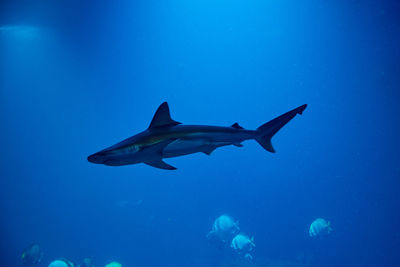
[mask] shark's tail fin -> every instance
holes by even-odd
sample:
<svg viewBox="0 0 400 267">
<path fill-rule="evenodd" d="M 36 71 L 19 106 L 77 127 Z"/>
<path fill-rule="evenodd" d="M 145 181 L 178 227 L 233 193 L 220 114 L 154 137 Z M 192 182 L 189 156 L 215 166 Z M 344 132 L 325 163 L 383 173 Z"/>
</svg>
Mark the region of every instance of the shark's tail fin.
<svg viewBox="0 0 400 267">
<path fill-rule="evenodd" d="M 271 143 L 271 139 L 274 135 L 277 132 L 286 124 L 298 114 L 302 114 L 302 113 L 305 109 L 307 106 L 307 104 L 305 104 L 284 114 L 264 124 L 257 128 L 257 132 L 259 133 L 258 137 L 256 137 L 256 141 L 265 149 L 270 152 L 275 153 L 275 151 Z"/>
</svg>

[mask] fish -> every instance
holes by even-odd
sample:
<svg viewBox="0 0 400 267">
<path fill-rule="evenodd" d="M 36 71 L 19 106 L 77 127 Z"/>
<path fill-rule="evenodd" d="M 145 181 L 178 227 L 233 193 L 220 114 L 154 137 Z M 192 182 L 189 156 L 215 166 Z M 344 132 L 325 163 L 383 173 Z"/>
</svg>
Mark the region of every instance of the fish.
<svg viewBox="0 0 400 267">
<path fill-rule="evenodd" d="M 313 221 L 311 225 L 310 224 L 309 233 L 310 237 L 318 236 L 322 236 L 330 234 L 333 230 L 331 226 L 331 222 L 326 220 L 322 218 L 317 218 L 317 219 Z"/>
<path fill-rule="evenodd" d="M 65 258 L 62 258 L 58 259 L 50 263 L 48 267 L 73 267 L 75 266 L 72 262 Z"/>
<path fill-rule="evenodd" d="M 207 235 L 207 238 L 211 241 L 213 241 L 218 240 L 223 242 L 224 243 L 228 240 L 234 238 L 232 237 L 240 231 L 239 225 L 239 221 L 235 221 L 232 217 L 226 214 L 222 214 L 224 215 L 219 216 L 214 222 L 212 229 Z"/>
<path fill-rule="evenodd" d="M 231 248 L 232 248 L 240 253 L 243 252 L 249 252 L 253 250 L 256 245 L 255 245 L 254 241 L 254 237 L 249 238 L 248 236 L 242 233 L 239 233 L 233 238 L 231 244 Z"/>
<path fill-rule="evenodd" d="M 31 244 L 30 246 L 24 249 L 21 256 L 22 262 L 25 265 L 35 265 L 39 264 L 42 260 L 43 256 L 43 252 L 41 248 L 38 244 Z"/>
<path fill-rule="evenodd" d="M 94 267 L 94 266 L 93 262 L 91 258 L 84 258 L 81 264 L 78 265 L 78 267 Z"/>
<path fill-rule="evenodd" d="M 235 123 L 228 127 L 204 125 L 185 125 L 172 119 L 170 114 L 170 110 L 167 102 L 164 102 L 158 107 L 148 128 L 144 131 L 100 151 L 88 156 L 87 160 L 92 163 L 110 166 L 120 166 L 134 164 L 143 163 L 156 168 L 167 170 L 176 170 L 177 168 L 165 162 L 163 159 L 176 157 L 201 152 L 207 155 L 211 155 L 214 150 L 220 147 L 231 145 L 238 147 L 243 147 L 242 142 L 248 140 L 255 140 L 266 150 L 275 154 L 275 150 L 272 145 L 271 138 L 286 124 L 298 114 L 302 114 L 306 108 L 307 103 L 281 115 L 262 125 L 255 130 L 248 130 Z"/>
</svg>

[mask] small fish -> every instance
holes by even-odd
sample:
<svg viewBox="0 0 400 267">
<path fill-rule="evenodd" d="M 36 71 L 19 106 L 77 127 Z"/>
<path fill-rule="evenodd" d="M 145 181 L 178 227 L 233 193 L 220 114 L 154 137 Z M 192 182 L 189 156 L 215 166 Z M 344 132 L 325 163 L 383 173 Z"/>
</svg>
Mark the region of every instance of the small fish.
<svg viewBox="0 0 400 267">
<path fill-rule="evenodd" d="M 78 265 L 78 267 L 94 267 L 94 266 L 93 262 L 91 258 L 84 258 L 84 259 L 81 264 Z"/>
<path fill-rule="evenodd" d="M 62 258 L 58 259 L 50 263 L 48 267 L 73 267 L 75 266 L 72 262 L 65 258 Z"/>
<path fill-rule="evenodd" d="M 239 222 L 234 220 L 235 219 L 226 214 L 222 214 L 224 215 L 219 216 L 214 222 L 212 229 L 207 235 L 208 240 L 213 240 L 215 239 L 224 242 L 224 243 L 233 238 L 235 234 L 239 232 L 240 230 L 239 226 Z"/>
<path fill-rule="evenodd" d="M 274 153 L 275 151 L 271 143 L 271 139 L 281 128 L 298 114 L 302 114 L 307 105 L 303 105 L 284 114 L 262 125 L 255 130 L 246 130 L 237 123 L 229 127 L 201 125 L 183 125 L 179 122 L 175 121 L 171 118 L 168 103 L 164 102 L 158 108 L 152 120 L 148 129 L 110 147 L 93 154 L 88 157 L 88 161 L 92 163 L 101 164 L 112 166 L 117 166 L 142 163 L 158 168 L 168 170 L 175 170 L 176 168 L 163 161 L 164 158 L 170 158 L 200 152 L 210 155 L 216 148 L 229 145 L 240 147 L 244 146 L 241 143 L 246 140 L 254 139 L 265 149 L 270 152 Z"/>
<path fill-rule="evenodd" d="M 242 233 L 240 233 L 233 238 L 231 244 L 231 248 L 233 249 L 239 253 L 249 252 L 253 250 L 255 248 L 254 237 L 249 238 L 248 236 Z"/>
<path fill-rule="evenodd" d="M 318 236 L 322 236 L 327 235 L 333 231 L 330 221 L 328 221 L 322 218 L 317 218 L 317 219 L 313 221 L 311 225 L 310 224 L 309 233 L 310 237 Z"/>
<path fill-rule="evenodd" d="M 112 262 L 104 266 L 107 267 L 122 267 L 122 265 L 120 263 L 116 262 Z"/>
<path fill-rule="evenodd" d="M 35 265 L 40 263 L 43 257 L 43 253 L 41 247 L 37 244 L 33 244 L 23 250 L 21 257 L 22 261 L 24 265 Z"/>
</svg>

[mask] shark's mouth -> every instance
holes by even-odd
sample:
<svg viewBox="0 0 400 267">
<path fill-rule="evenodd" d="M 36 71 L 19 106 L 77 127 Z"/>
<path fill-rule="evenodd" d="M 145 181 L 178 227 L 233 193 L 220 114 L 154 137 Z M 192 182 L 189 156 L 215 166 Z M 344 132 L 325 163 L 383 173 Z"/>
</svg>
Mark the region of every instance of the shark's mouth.
<svg viewBox="0 0 400 267">
<path fill-rule="evenodd" d="M 124 165 L 124 164 L 117 160 L 105 160 L 102 164 L 109 166 L 119 166 Z"/>
<path fill-rule="evenodd" d="M 99 157 L 98 159 L 97 154 L 94 154 L 89 156 L 88 155 L 87 159 L 89 162 L 97 164 L 101 164 L 104 162 L 99 162 Z"/>
</svg>

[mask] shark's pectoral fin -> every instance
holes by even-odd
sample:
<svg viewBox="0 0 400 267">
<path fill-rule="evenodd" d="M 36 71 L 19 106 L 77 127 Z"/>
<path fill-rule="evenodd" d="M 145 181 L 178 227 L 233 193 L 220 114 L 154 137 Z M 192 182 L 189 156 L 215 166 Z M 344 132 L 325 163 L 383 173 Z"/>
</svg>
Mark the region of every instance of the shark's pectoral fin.
<svg viewBox="0 0 400 267">
<path fill-rule="evenodd" d="M 148 161 L 144 162 L 144 163 L 153 167 L 154 167 L 167 170 L 175 170 L 178 168 L 174 168 L 176 167 L 170 165 L 165 162 L 160 158 L 160 159 Z"/>
<path fill-rule="evenodd" d="M 234 146 L 239 147 L 243 147 L 243 144 L 239 143 L 233 143 Z"/>
<path fill-rule="evenodd" d="M 204 146 L 201 151 L 202 152 L 206 154 L 207 155 L 211 155 L 211 153 L 218 147 L 213 146 L 209 145 L 211 146 Z"/>
<path fill-rule="evenodd" d="M 153 167 L 169 170 L 173 170 L 178 169 L 166 163 L 162 160 L 162 154 L 165 147 L 169 144 L 175 141 L 175 139 L 167 139 L 169 140 L 162 141 L 157 144 L 156 144 L 143 148 L 141 152 L 147 155 L 147 159 L 142 162 Z"/>
</svg>

